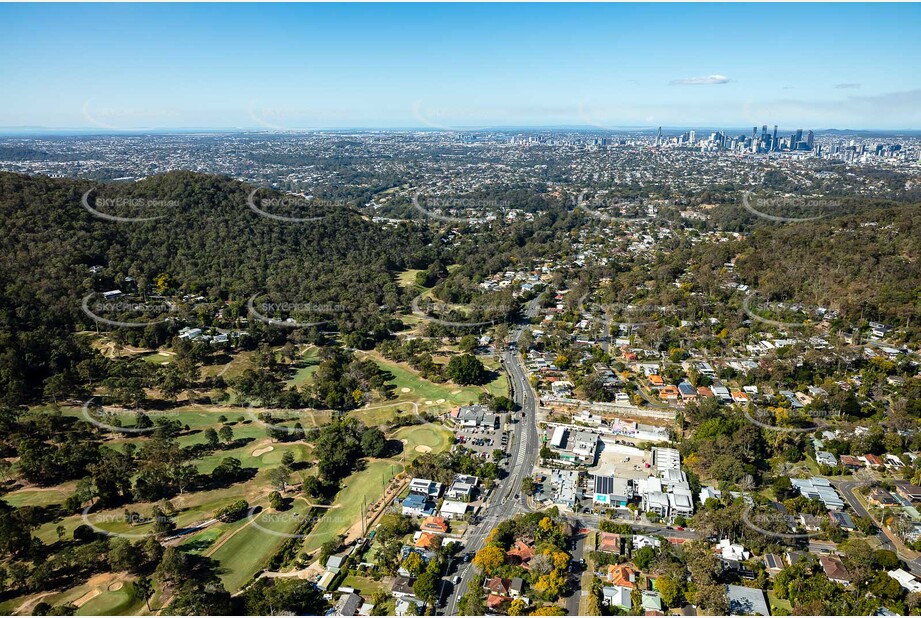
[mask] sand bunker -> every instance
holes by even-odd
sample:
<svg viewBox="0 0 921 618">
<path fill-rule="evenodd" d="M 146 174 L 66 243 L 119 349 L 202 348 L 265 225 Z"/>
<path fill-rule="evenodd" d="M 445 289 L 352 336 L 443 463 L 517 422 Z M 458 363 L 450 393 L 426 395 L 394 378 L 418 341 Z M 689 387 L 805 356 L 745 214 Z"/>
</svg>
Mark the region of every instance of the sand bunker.
<svg viewBox="0 0 921 618">
<path fill-rule="evenodd" d="M 422 453 L 430 453 L 432 450 L 432 448 L 426 445 L 418 445 L 415 447 L 415 451 Z"/>
<path fill-rule="evenodd" d="M 434 402 L 431 400 L 426 400 L 425 403 L 425 405 L 433 405 Z"/>
<path fill-rule="evenodd" d="M 437 402 L 434 403 L 441 404 L 445 403 L 446 400 L 442 398 L 435 401 Z"/>
<path fill-rule="evenodd" d="M 407 387 L 403 387 L 399 390 L 403 393 L 407 393 L 411 392 L 411 389 Z"/>
<path fill-rule="evenodd" d="M 119 581 L 114 583 L 109 586 L 108 590 L 113 592 L 119 590 L 123 587 L 124 583 Z"/>
<path fill-rule="evenodd" d="M 274 446 L 265 446 L 267 447 L 256 448 L 252 453 L 252 457 L 258 457 L 274 450 Z"/>
<path fill-rule="evenodd" d="M 91 600 L 100 595 L 102 592 L 99 588 L 95 588 L 88 592 L 72 603 L 77 607 L 81 607 Z"/>
</svg>

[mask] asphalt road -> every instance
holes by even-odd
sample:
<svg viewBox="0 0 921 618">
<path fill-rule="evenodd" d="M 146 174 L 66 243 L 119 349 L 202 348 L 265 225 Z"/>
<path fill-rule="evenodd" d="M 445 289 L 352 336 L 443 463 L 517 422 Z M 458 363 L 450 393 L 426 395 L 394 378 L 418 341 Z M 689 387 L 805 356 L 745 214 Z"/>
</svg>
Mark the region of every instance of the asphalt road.
<svg viewBox="0 0 921 618">
<path fill-rule="evenodd" d="M 574 525 L 576 529 L 575 542 L 574 546 L 570 551 L 571 556 L 570 593 L 564 597 L 565 606 L 569 616 L 575 616 L 579 615 L 580 600 L 583 595 L 583 591 L 581 587 L 581 577 L 585 570 L 584 566 L 580 564 L 580 560 L 584 559 L 585 551 L 585 534 L 578 531 L 583 527 L 579 521 L 575 521 Z"/>
<path fill-rule="evenodd" d="M 895 552 L 899 558 L 905 561 L 911 572 L 916 575 L 921 575 L 921 558 L 917 557 L 916 552 L 911 555 L 906 555 L 899 547 L 904 545 L 897 542 L 895 535 L 886 528 L 882 527 L 877 535 L 882 547 Z M 848 481 L 833 481 L 833 484 L 843 496 L 856 513 L 859 516 L 873 519 L 867 509 L 863 507 L 861 503 L 854 494 L 854 490 L 860 483 Z"/>
<path fill-rule="evenodd" d="M 535 421 L 536 397 L 530 386 L 524 362 L 518 354 L 516 344 L 515 349 L 508 349 L 504 356 L 504 367 L 510 378 L 513 398 L 520 408 L 516 429 L 513 433 L 509 452 L 511 456 L 507 475 L 497 483 L 489 502 L 480 514 L 481 520 L 478 525 L 469 527 L 464 536 L 464 552 L 475 552 L 481 549 L 488 534 L 502 521 L 509 519 L 519 512 L 528 510 L 525 497 L 520 490 L 522 480 L 533 472 L 539 450 L 537 429 Z M 467 591 L 476 569 L 468 564 L 461 575 L 461 582 L 456 586 L 447 605 L 446 615 L 458 615 L 458 601 Z M 510 333 L 510 341 L 517 343 L 525 325 L 519 325 Z M 532 316 L 536 309 L 536 300 L 528 306 L 527 315 Z M 521 410 L 525 415 L 522 419 Z"/>
</svg>

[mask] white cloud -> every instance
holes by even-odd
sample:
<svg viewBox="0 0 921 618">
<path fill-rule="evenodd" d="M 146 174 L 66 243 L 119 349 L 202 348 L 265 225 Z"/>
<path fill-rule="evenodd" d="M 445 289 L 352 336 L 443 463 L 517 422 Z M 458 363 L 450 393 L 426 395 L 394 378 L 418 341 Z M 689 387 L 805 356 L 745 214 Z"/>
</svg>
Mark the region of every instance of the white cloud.
<svg viewBox="0 0 921 618">
<path fill-rule="evenodd" d="M 721 75 L 712 75 L 705 77 L 700 77 L 672 80 L 669 85 L 716 85 L 729 83 L 731 81 L 728 77 Z"/>
</svg>

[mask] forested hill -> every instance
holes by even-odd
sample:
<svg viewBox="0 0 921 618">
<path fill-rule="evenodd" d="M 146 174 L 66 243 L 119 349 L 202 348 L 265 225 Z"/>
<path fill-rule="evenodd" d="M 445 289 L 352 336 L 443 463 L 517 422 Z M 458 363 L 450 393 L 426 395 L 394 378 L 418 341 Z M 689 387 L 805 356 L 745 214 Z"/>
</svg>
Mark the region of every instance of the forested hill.
<svg viewBox="0 0 921 618">
<path fill-rule="evenodd" d="M 139 292 L 158 279 L 169 288 L 168 296 L 200 295 L 209 300 L 245 300 L 255 293 L 268 293 L 276 302 L 330 304 L 343 308 L 337 319 L 369 331 L 381 324 L 380 306 L 406 304 L 393 274 L 405 268 L 424 268 L 435 260 L 424 226 L 375 223 L 344 207 L 320 204 L 291 204 L 291 198 L 261 190 L 254 201 L 263 211 L 282 216 L 320 219 L 300 222 L 282 221 L 258 214 L 246 203 L 252 188 L 228 178 L 175 171 L 139 182 L 95 186 L 89 182 L 0 173 L 0 350 L 0 387 L 19 384 L 28 371 L 52 372 L 56 356 L 73 356 L 65 352 L 74 328 L 94 325 L 81 311 L 81 299 L 89 293 L 128 286 L 125 276 L 135 279 Z M 93 188 L 88 204 L 104 214 L 134 218 L 161 217 L 150 221 L 115 221 L 95 215 L 80 203 L 84 193 Z M 103 267 L 96 275 L 90 271 L 93 266 Z"/>
<path fill-rule="evenodd" d="M 246 297 L 257 292 L 277 292 L 288 302 L 349 302 L 360 306 L 396 303 L 392 273 L 401 268 L 430 263 L 424 229 L 412 225 L 383 227 L 341 207 L 312 207 L 312 213 L 264 205 L 270 194 L 262 190 L 256 200 L 264 211 L 290 216 L 323 218 L 299 222 L 281 221 L 262 216 L 246 205 L 251 187 L 223 177 L 176 172 L 129 184 L 111 185 L 95 190 L 89 199 L 100 212 L 132 217 L 162 217 L 153 221 L 132 222 L 112 221 L 95 216 L 80 204 L 82 195 L 94 186 L 86 182 L 0 174 L 0 219 L 3 225 L 2 262 L 6 297 L 24 301 L 35 299 L 61 313 L 75 313 L 81 296 L 94 290 L 89 268 L 99 265 L 114 279 L 127 276 L 151 280 L 166 272 L 176 290 L 216 298 Z M 152 207 L 134 202 L 139 199 L 156 201 Z M 104 200 L 122 200 L 114 205 Z"/>
<path fill-rule="evenodd" d="M 864 213 L 808 221 L 762 225 L 742 241 L 728 246 L 702 245 L 699 250 L 705 262 L 715 271 L 721 268 L 724 261 L 736 257 L 735 272 L 739 280 L 757 290 L 758 295 L 767 299 L 794 301 L 810 306 L 824 306 L 841 312 L 846 321 L 875 320 L 903 326 L 907 323 L 916 328 L 921 317 L 921 205 L 914 204 L 872 209 Z"/>
</svg>

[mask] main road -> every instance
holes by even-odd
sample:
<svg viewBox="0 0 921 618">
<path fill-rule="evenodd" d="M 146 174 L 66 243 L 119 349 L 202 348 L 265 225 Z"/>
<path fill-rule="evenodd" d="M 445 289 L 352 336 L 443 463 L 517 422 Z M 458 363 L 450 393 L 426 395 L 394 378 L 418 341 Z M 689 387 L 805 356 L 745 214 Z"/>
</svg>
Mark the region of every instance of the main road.
<svg viewBox="0 0 921 618">
<path fill-rule="evenodd" d="M 479 524 L 469 526 L 463 538 L 466 552 L 475 552 L 482 548 L 485 538 L 499 523 L 512 517 L 518 512 L 529 510 L 526 504 L 526 497 L 521 494 L 521 484 L 524 478 L 531 475 L 534 469 L 539 451 L 538 436 L 536 424 L 536 397 L 531 387 L 523 360 L 518 353 L 517 343 L 527 323 L 517 324 L 510 334 L 511 344 L 504 353 L 503 364 L 509 378 L 512 397 L 521 410 L 510 414 L 518 415 L 517 429 L 513 433 L 507 475 L 497 483 L 487 504 L 479 515 Z M 462 567 L 461 579 L 452 592 L 446 608 L 446 615 L 458 615 L 458 600 L 466 594 L 475 569 L 467 562 Z M 537 301 L 533 300 L 527 307 L 526 318 L 534 317 L 537 309 Z"/>
</svg>

